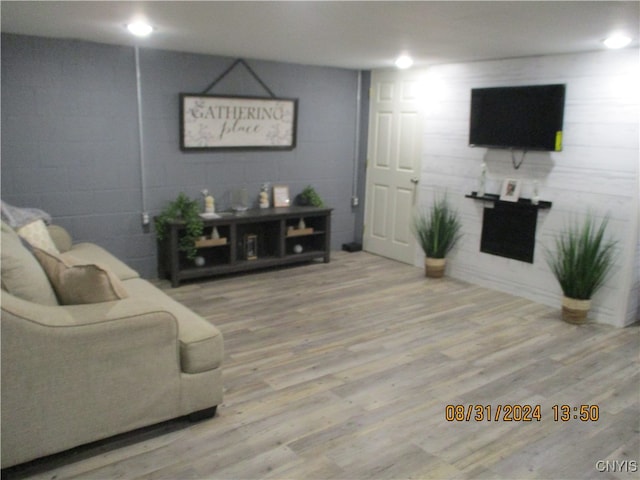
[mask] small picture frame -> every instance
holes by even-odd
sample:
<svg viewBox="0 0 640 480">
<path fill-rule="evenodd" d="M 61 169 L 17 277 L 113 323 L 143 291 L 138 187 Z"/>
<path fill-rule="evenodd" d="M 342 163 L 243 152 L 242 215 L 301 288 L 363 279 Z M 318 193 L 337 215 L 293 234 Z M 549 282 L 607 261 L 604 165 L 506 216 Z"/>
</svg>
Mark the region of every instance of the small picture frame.
<svg viewBox="0 0 640 480">
<path fill-rule="evenodd" d="M 289 191 L 289 187 L 285 185 L 274 185 L 273 187 L 274 207 L 290 207 L 291 203 Z"/>
<path fill-rule="evenodd" d="M 519 198 L 522 185 L 522 181 L 518 179 L 505 179 L 503 182 L 500 197 L 500 201 L 517 202 Z"/>
<path fill-rule="evenodd" d="M 245 256 L 246 260 L 256 260 L 258 257 L 258 248 L 257 235 L 253 234 L 246 234 L 245 237 Z"/>
</svg>

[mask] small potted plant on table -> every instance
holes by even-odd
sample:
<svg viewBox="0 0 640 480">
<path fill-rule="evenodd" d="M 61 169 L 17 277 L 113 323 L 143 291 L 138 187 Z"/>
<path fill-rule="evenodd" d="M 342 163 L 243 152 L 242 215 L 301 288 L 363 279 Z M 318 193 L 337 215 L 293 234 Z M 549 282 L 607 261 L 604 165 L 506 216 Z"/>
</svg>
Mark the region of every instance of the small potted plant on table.
<svg viewBox="0 0 640 480">
<path fill-rule="evenodd" d="M 322 199 L 315 189 L 310 185 L 309 185 L 302 190 L 302 191 L 296 198 L 296 204 L 301 206 L 305 206 L 324 207 L 324 203 Z"/>
<path fill-rule="evenodd" d="M 199 205 L 197 201 L 191 199 L 181 192 L 176 199 L 168 204 L 167 206 L 154 220 L 156 231 L 158 241 L 162 242 L 166 238 L 169 223 L 176 221 L 184 222 L 184 230 L 180 236 L 179 243 L 179 250 L 185 253 L 186 257 L 190 260 L 194 260 L 197 254 L 196 241 L 202 236 L 204 224 L 200 216 Z"/>
<path fill-rule="evenodd" d="M 457 212 L 451 208 L 446 197 L 435 199 L 433 204 L 429 210 L 417 212 L 413 217 L 412 228 L 415 236 L 425 255 L 425 273 L 426 277 L 439 278 L 443 276 L 446 266 L 446 256 L 462 236 L 460 232 L 461 226 Z"/>
</svg>

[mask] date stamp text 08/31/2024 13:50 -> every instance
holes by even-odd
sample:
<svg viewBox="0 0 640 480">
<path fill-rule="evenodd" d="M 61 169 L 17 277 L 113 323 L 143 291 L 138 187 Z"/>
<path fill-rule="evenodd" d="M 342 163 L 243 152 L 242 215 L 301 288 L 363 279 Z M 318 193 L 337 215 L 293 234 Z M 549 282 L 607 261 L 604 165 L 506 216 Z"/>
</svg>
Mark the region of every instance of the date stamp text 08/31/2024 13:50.
<svg viewBox="0 0 640 480">
<path fill-rule="evenodd" d="M 445 408 L 445 420 L 451 422 L 541 422 L 545 416 L 541 405 L 514 404 L 480 405 L 482 404 L 456 405 L 448 404 Z M 580 421 L 585 422 L 597 422 L 600 417 L 600 410 L 598 405 L 581 405 L 573 406 L 565 404 L 561 405 L 557 404 L 552 406 L 549 412 L 553 421 L 558 422 Z"/>
</svg>

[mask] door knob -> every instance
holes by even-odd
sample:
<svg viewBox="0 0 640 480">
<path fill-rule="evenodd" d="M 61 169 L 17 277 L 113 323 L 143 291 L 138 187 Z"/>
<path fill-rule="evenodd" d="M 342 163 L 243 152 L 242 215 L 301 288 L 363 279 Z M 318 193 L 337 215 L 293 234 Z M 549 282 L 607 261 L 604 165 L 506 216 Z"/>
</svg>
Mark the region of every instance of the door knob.
<svg viewBox="0 0 640 480">
<path fill-rule="evenodd" d="M 419 178 L 417 177 L 412 177 L 410 181 L 414 184 L 418 184 L 419 182 Z"/>
</svg>

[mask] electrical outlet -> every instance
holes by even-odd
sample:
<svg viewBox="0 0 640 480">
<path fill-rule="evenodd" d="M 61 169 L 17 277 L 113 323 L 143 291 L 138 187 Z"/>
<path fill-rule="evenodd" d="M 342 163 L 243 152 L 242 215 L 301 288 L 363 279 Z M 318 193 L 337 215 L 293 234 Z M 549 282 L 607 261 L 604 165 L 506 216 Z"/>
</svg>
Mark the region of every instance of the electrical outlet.
<svg viewBox="0 0 640 480">
<path fill-rule="evenodd" d="M 359 204 L 359 198 L 357 196 L 353 196 L 352 199 L 352 207 L 357 207 Z"/>
<path fill-rule="evenodd" d="M 142 215 L 142 225 L 145 226 L 149 225 L 150 221 L 150 217 L 148 212 L 143 212 Z"/>
</svg>

